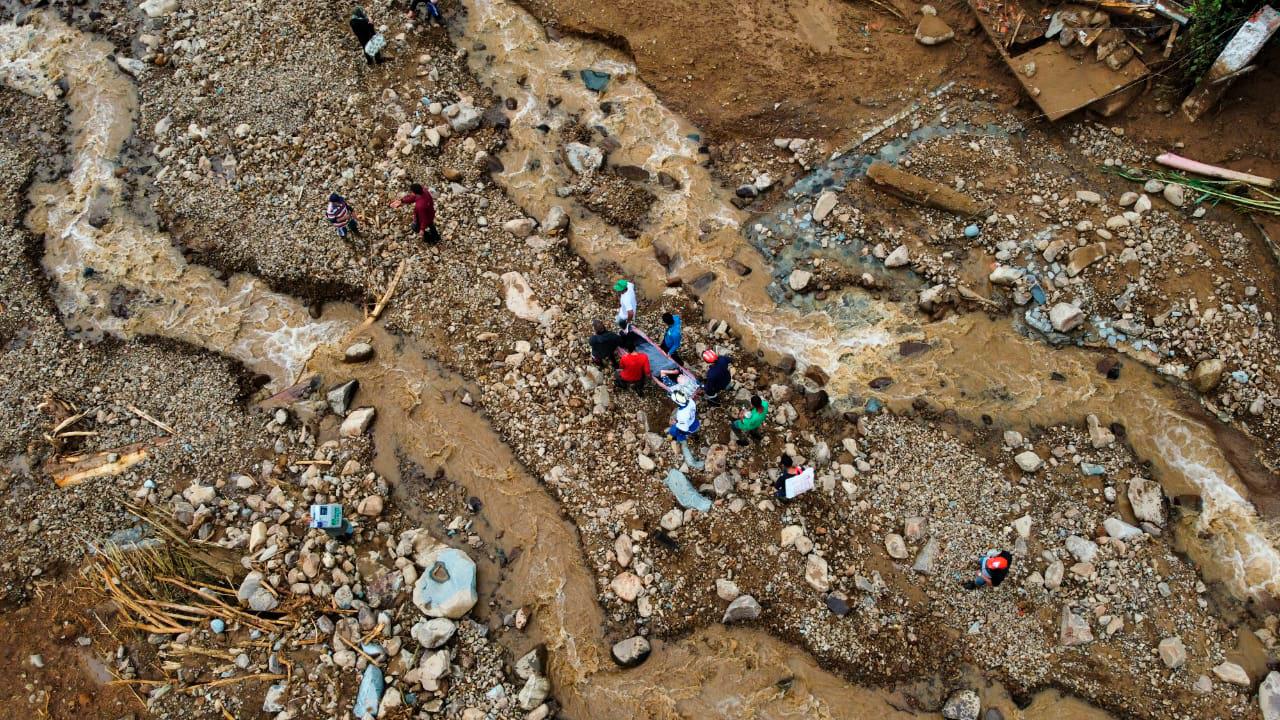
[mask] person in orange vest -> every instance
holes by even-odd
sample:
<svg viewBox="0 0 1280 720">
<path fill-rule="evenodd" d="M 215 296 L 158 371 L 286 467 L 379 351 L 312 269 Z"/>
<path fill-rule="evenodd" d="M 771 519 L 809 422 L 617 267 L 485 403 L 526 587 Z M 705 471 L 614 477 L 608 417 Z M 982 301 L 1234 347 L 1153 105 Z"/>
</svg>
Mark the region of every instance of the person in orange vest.
<svg viewBox="0 0 1280 720">
<path fill-rule="evenodd" d="M 988 585 L 995 587 L 999 586 L 1004 580 L 1008 573 L 1011 565 L 1012 554 L 1005 550 L 993 550 L 989 551 L 979 559 L 980 567 L 974 579 L 964 583 L 965 589 L 972 590 L 978 589 Z"/>
</svg>

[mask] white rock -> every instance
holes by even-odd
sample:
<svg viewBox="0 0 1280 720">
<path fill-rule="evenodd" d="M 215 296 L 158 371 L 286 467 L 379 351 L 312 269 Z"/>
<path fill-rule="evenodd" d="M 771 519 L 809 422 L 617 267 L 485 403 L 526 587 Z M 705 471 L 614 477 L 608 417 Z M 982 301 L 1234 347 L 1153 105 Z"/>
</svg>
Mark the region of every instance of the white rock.
<svg viewBox="0 0 1280 720">
<path fill-rule="evenodd" d="M 1017 465 L 1025 472 L 1034 472 L 1042 466 L 1043 461 L 1038 454 L 1033 451 L 1027 450 L 1016 455 L 1014 459 Z"/>
<path fill-rule="evenodd" d="M 258 521 L 251 528 L 248 546 L 248 551 L 252 553 L 262 546 L 266 539 L 267 535 L 267 527 L 266 523 L 262 521 Z"/>
<path fill-rule="evenodd" d="M 216 498 L 216 488 L 209 486 L 202 486 L 198 484 L 193 484 L 182 490 L 182 497 L 193 506 L 197 508 L 201 506 L 210 504 Z"/>
<path fill-rule="evenodd" d="M 835 192 L 827 190 L 823 192 L 817 199 L 811 214 L 814 220 L 820 222 L 826 218 L 836 206 L 838 202 L 838 197 Z"/>
<path fill-rule="evenodd" d="M 367 432 L 375 417 L 377 408 L 369 407 L 353 409 L 342 422 L 339 429 L 339 436 L 349 438 L 359 437 Z"/>
<path fill-rule="evenodd" d="M 792 290 L 799 292 L 804 290 L 808 285 L 812 277 L 812 273 L 801 269 L 794 269 L 788 278 L 788 283 Z"/>
<path fill-rule="evenodd" d="M 532 710 L 543 703 L 551 692 L 551 682 L 543 676 L 534 676 L 529 678 L 518 694 L 517 699 L 521 708 L 527 711 Z"/>
<path fill-rule="evenodd" d="M 1182 640 L 1178 637 L 1163 638 L 1158 645 L 1158 652 L 1161 659 L 1166 666 L 1171 669 L 1176 669 L 1181 667 L 1185 664 L 1187 657 L 1186 649 Z"/>
<path fill-rule="evenodd" d="M 1280 720 L 1280 672 L 1271 671 L 1259 686 L 1258 697 L 1263 720 Z"/>
<path fill-rule="evenodd" d="M 521 319 L 537 322 L 543 318 L 545 310 L 533 296 L 533 292 L 522 274 L 511 270 L 500 277 L 505 293 L 505 303 L 508 310 Z"/>
<path fill-rule="evenodd" d="M 1115 439 L 1115 435 L 1111 432 L 1109 428 L 1103 426 L 1098 418 L 1095 414 L 1090 414 L 1086 417 L 1089 436 L 1093 447 L 1099 449 L 1107 447 L 1114 443 Z"/>
<path fill-rule="evenodd" d="M 819 592 L 826 592 L 830 590 L 829 566 L 825 559 L 815 554 L 809 554 L 806 561 L 805 576 L 806 582 L 815 590 Z"/>
<path fill-rule="evenodd" d="M 448 642 L 455 634 L 457 626 L 453 621 L 447 618 L 433 618 L 415 623 L 411 629 L 410 634 L 419 645 L 427 649 L 436 649 Z"/>
<path fill-rule="evenodd" d="M 1144 534 L 1141 530 L 1115 517 L 1109 517 L 1104 520 L 1103 524 L 1106 531 L 1109 536 L 1115 539 L 1122 540 L 1128 540 L 1144 536 Z"/>
<path fill-rule="evenodd" d="M 596 148 L 585 145 L 581 143 L 574 142 L 566 145 L 565 150 L 566 159 L 571 168 L 578 174 L 586 174 L 594 171 L 602 165 L 604 159 L 602 151 Z"/>
<path fill-rule="evenodd" d="M 1071 612 L 1070 608 L 1063 606 L 1060 624 L 1060 644 L 1069 647 L 1082 645 L 1093 641 L 1094 637 L 1088 620 Z"/>
<path fill-rule="evenodd" d="M 503 225 L 503 229 L 517 239 L 522 239 L 527 237 L 532 233 L 536 226 L 536 222 L 530 218 L 517 218 L 506 221 Z"/>
<path fill-rule="evenodd" d="M 569 225 L 569 216 L 563 207 L 557 205 L 551 207 L 548 211 L 542 223 L 543 230 L 544 234 L 551 236 L 557 235 L 564 231 Z"/>
<path fill-rule="evenodd" d="M 1251 683 L 1250 679 L 1243 667 L 1235 663 L 1229 662 L 1224 662 L 1212 668 L 1213 673 L 1222 681 L 1244 687 L 1248 687 Z"/>
<path fill-rule="evenodd" d="M 1097 544 L 1091 541 L 1077 535 L 1071 535 L 1066 539 L 1065 544 L 1066 550 L 1079 561 L 1083 563 L 1092 563 L 1096 558 L 1098 550 Z"/>
<path fill-rule="evenodd" d="M 1174 184 L 1164 186 L 1163 193 L 1164 198 L 1171 204 L 1176 207 L 1182 207 L 1186 201 L 1186 193 L 1185 189 L 1182 185 Z"/>
<path fill-rule="evenodd" d="M 998 265 L 989 275 L 989 281 L 993 284 L 1006 286 L 1015 284 L 1025 276 L 1026 271 L 1020 268 Z"/>
<path fill-rule="evenodd" d="M 890 557 L 901 560 L 909 557 L 909 553 L 905 541 L 901 535 L 894 533 L 890 533 L 885 536 L 884 542 L 886 550 Z"/>
<path fill-rule="evenodd" d="M 139 8 L 149 17 L 158 17 L 170 15 L 178 9 L 178 0 L 145 0 L 139 4 Z"/>
<path fill-rule="evenodd" d="M 1165 514 L 1162 490 L 1158 483 L 1141 477 L 1135 477 L 1129 480 L 1127 490 L 1127 496 L 1135 516 L 1138 520 L 1152 523 L 1159 526 L 1163 526 L 1165 522 Z"/>
<path fill-rule="evenodd" d="M 417 669 L 417 676 L 418 680 L 426 690 L 434 692 L 440 689 L 440 680 L 449 675 L 450 669 L 450 653 L 446 650 L 440 650 L 434 653 L 427 654 L 422 660 Z"/>
<path fill-rule="evenodd" d="M 761 615 L 762 608 L 752 595 L 742 595 L 731 602 L 722 619 L 723 624 L 755 619 Z"/>
<path fill-rule="evenodd" d="M 736 583 L 726 579 L 717 579 L 715 583 L 717 597 L 729 603 L 739 597 L 741 593 Z"/>
<path fill-rule="evenodd" d="M 1026 539 L 1030 538 L 1033 521 L 1031 515 L 1024 515 L 1013 522 L 1013 526 L 1019 537 Z"/>
<path fill-rule="evenodd" d="M 1074 329 L 1083 323 L 1085 317 L 1083 312 L 1075 306 L 1065 302 L 1061 302 L 1054 305 L 1050 310 L 1049 314 L 1051 324 L 1056 331 L 1065 333 Z"/>
<path fill-rule="evenodd" d="M 905 266 L 910 263 L 910 250 L 904 245 L 899 245 L 885 258 L 884 263 L 887 268 L 893 268 Z"/>
<path fill-rule="evenodd" d="M 610 583 L 610 587 L 616 596 L 625 602 L 634 602 L 643 590 L 643 583 L 639 576 L 632 572 L 629 571 L 618 574 Z"/>
<path fill-rule="evenodd" d="M 943 706 L 942 715 L 946 720 L 978 720 L 981 709 L 981 703 L 978 695 L 974 690 L 965 689 L 953 693 Z"/>
<path fill-rule="evenodd" d="M 1099 204 L 1101 201 L 1101 196 L 1097 192 L 1085 190 L 1078 190 L 1074 193 L 1078 201 L 1090 204 Z"/>
<path fill-rule="evenodd" d="M 624 532 L 620 534 L 615 538 L 614 545 L 615 558 L 621 567 L 628 567 L 632 561 L 634 555 L 633 542 L 630 536 Z"/>
<path fill-rule="evenodd" d="M 679 508 L 674 508 L 664 514 L 660 519 L 660 524 L 663 529 L 670 531 L 676 530 L 683 525 L 683 511 Z"/>
</svg>

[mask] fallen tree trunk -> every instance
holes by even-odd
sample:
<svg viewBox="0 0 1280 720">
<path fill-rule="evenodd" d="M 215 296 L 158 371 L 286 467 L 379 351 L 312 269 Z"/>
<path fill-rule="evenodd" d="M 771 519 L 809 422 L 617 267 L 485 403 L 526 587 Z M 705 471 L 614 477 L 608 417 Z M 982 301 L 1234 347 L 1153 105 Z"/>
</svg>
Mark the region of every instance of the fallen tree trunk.
<svg viewBox="0 0 1280 720">
<path fill-rule="evenodd" d="M 867 171 L 867 177 L 874 188 L 911 202 L 944 210 L 966 216 L 981 215 L 986 209 L 979 201 L 965 194 L 939 183 L 900 170 L 882 162 L 874 162 Z"/>
</svg>

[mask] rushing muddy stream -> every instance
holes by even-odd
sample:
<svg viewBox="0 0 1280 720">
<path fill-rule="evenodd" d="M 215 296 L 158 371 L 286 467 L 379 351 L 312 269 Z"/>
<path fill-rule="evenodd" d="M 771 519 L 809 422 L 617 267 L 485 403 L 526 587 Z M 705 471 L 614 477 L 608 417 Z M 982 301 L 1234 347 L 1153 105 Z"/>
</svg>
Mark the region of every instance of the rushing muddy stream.
<svg viewBox="0 0 1280 720">
<path fill-rule="evenodd" d="M 927 326 L 888 303 L 877 309 L 875 324 L 840 326 L 826 315 L 777 308 L 766 289 L 772 273 L 739 231 L 742 218 L 698 160 L 690 129 L 637 80 L 629 62 L 596 43 L 577 40 L 550 42 L 526 13 L 503 2 L 471 0 L 466 21 L 467 42 L 485 42 L 488 51 L 473 58 L 473 70 L 499 93 L 520 99 L 501 183 L 528 212 L 540 215 L 555 201 L 554 152 L 533 125 L 564 122 L 567 112 L 605 126 L 622 142 L 624 161 L 676 176 L 682 189 L 662 192 L 652 228 L 638 244 L 591 217 L 575 218 L 574 246 L 591 262 L 619 262 L 651 292 L 663 286 L 666 274 L 645 244 L 667 242 L 681 274 L 724 273 L 724 261 L 733 257 L 754 270 L 747 277 L 721 277 L 702 295 L 709 315 L 730 321 L 752 344 L 830 369 L 833 391 L 859 396 L 866 378 L 891 371 L 897 382 L 883 394 L 889 402 L 907 402 L 922 393 L 971 417 L 986 412 L 1019 426 L 1079 419 L 1089 411 L 1125 423 L 1136 451 L 1154 462 L 1171 493 L 1197 492 L 1205 499 L 1199 529 L 1207 534 L 1224 576 L 1242 591 L 1275 591 L 1278 578 L 1276 555 L 1208 428 L 1178 411 L 1176 394 L 1149 373 L 1129 372 L 1121 382 L 1103 382 L 1092 369 L 1096 357 L 1080 350 L 1052 351 L 1017 334 L 1006 324 L 966 316 Z M 887 718 L 914 716 L 893 693 L 855 687 L 824 671 L 809 656 L 758 631 L 713 627 L 675 642 L 657 644 L 651 659 L 637 670 L 616 671 L 609 660 L 593 571 L 583 558 L 575 529 L 479 415 L 459 402 L 462 381 L 430 365 L 419 348 L 373 327 L 364 331 L 378 349 L 373 363 L 341 370 L 360 379 L 363 396 L 379 407 L 375 435 L 380 472 L 398 478 L 400 456 L 427 468 L 440 467 L 480 499 L 504 546 L 523 550 L 505 569 L 499 593 L 511 603 L 534 606 L 534 632 L 551 646 L 552 678 L 568 717 Z M 121 204 L 121 183 L 114 172 L 137 107 L 136 90 L 110 59 L 111 47 L 38 12 L 25 24 L 0 26 L 0 82 L 26 93 L 46 96 L 65 80 L 74 168 L 66 179 L 31 189 L 30 226 L 45 237 L 45 268 L 56 283 L 56 299 L 70 329 L 81 332 L 163 336 L 225 354 L 287 386 L 307 369 L 334 374 L 341 341 L 360 321 L 357 309 L 336 304 L 318 322 L 294 299 L 269 291 L 258 279 L 239 275 L 224 283 L 206 268 L 186 264 L 167 236 L 149 230 Z M 987 697 L 1010 717 L 1102 717 L 1094 711 L 1050 692 L 1021 712 L 1000 696 Z M 560 73 L 590 67 L 615 75 L 600 98 Z M 145 310 L 126 319 L 112 314 L 110 296 L 121 289 L 141 295 Z M 923 339 L 934 349 L 905 360 L 893 355 L 901 339 Z M 555 111 L 543 102 L 551 94 L 565 99 Z M 607 117 L 598 108 L 602 98 L 615 104 Z M 1067 379 L 1049 381 L 1050 368 Z"/>
</svg>

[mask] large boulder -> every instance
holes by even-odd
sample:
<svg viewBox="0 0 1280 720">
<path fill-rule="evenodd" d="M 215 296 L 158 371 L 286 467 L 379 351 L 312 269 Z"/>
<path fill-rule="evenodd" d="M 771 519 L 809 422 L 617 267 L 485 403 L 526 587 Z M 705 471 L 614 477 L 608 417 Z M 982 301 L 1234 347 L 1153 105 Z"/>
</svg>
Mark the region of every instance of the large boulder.
<svg viewBox="0 0 1280 720">
<path fill-rule="evenodd" d="M 1163 527 L 1165 521 L 1165 513 L 1162 490 L 1159 484 L 1151 480 L 1140 477 L 1133 477 L 1128 483 L 1126 492 L 1135 517 L 1139 520 Z"/>
<path fill-rule="evenodd" d="M 604 158 L 601 150 L 581 143 L 573 142 L 566 145 L 564 149 L 566 160 L 572 169 L 579 174 L 585 174 L 595 171 L 602 165 Z"/>
<path fill-rule="evenodd" d="M 964 689 L 953 693 L 943 706 L 942 715 L 946 720 L 978 720 L 981 709 L 981 703 L 978 695 L 973 689 Z"/>
<path fill-rule="evenodd" d="M 1094 639 L 1088 620 L 1072 612 L 1069 607 L 1063 607 L 1060 624 L 1060 643 L 1064 646 L 1070 647 L 1082 645 L 1093 641 Z"/>
<path fill-rule="evenodd" d="M 1185 664 L 1187 657 L 1186 647 L 1180 637 L 1169 637 L 1161 640 L 1158 644 L 1158 654 L 1164 664 L 1171 669 L 1176 669 L 1181 667 Z"/>
<path fill-rule="evenodd" d="M 476 567 L 474 561 L 465 553 L 458 549 L 445 547 L 429 553 L 422 564 L 423 570 L 414 587 L 413 602 L 427 616 L 457 619 L 467 614 L 474 606 L 478 599 L 476 587 Z"/>
<path fill-rule="evenodd" d="M 363 407 L 350 412 L 339 427 L 339 433 L 340 437 L 352 438 L 361 436 L 368 430 L 376 415 L 376 409 L 372 407 Z"/>
<path fill-rule="evenodd" d="M 761 607 L 752 595 L 742 595 L 730 603 L 722 619 L 722 623 L 727 624 L 755 619 L 759 617 L 762 611 Z"/>
<path fill-rule="evenodd" d="M 522 274 L 514 270 L 503 274 L 500 278 L 505 291 L 505 303 L 508 310 L 521 319 L 537 322 L 542 318 L 545 310 L 533 296 L 533 292 Z"/>
<path fill-rule="evenodd" d="M 637 666 L 644 662 L 650 654 L 651 648 L 649 641 L 641 636 L 634 636 L 614 644 L 611 653 L 614 660 L 618 665 L 628 668 Z"/>
<path fill-rule="evenodd" d="M 1077 307 L 1069 303 L 1061 302 L 1053 305 L 1049 312 L 1050 322 L 1055 331 L 1063 333 L 1069 332 L 1083 323 L 1085 318 L 1084 313 Z"/>
<path fill-rule="evenodd" d="M 1258 698 L 1263 720 L 1280 720 L 1280 672 L 1273 671 L 1268 674 L 1259 687 Z"/>
<path fill-rule="evenodd" d="M 1216 358 L 1211 358 L 1199 362 L 1193 371 L 1192 382 L 1195 388 L 1201 393 L 1208 393 L 1218 386 L 1225 371 L 1225 364 L 1223 360 Z"/>
</svg>

